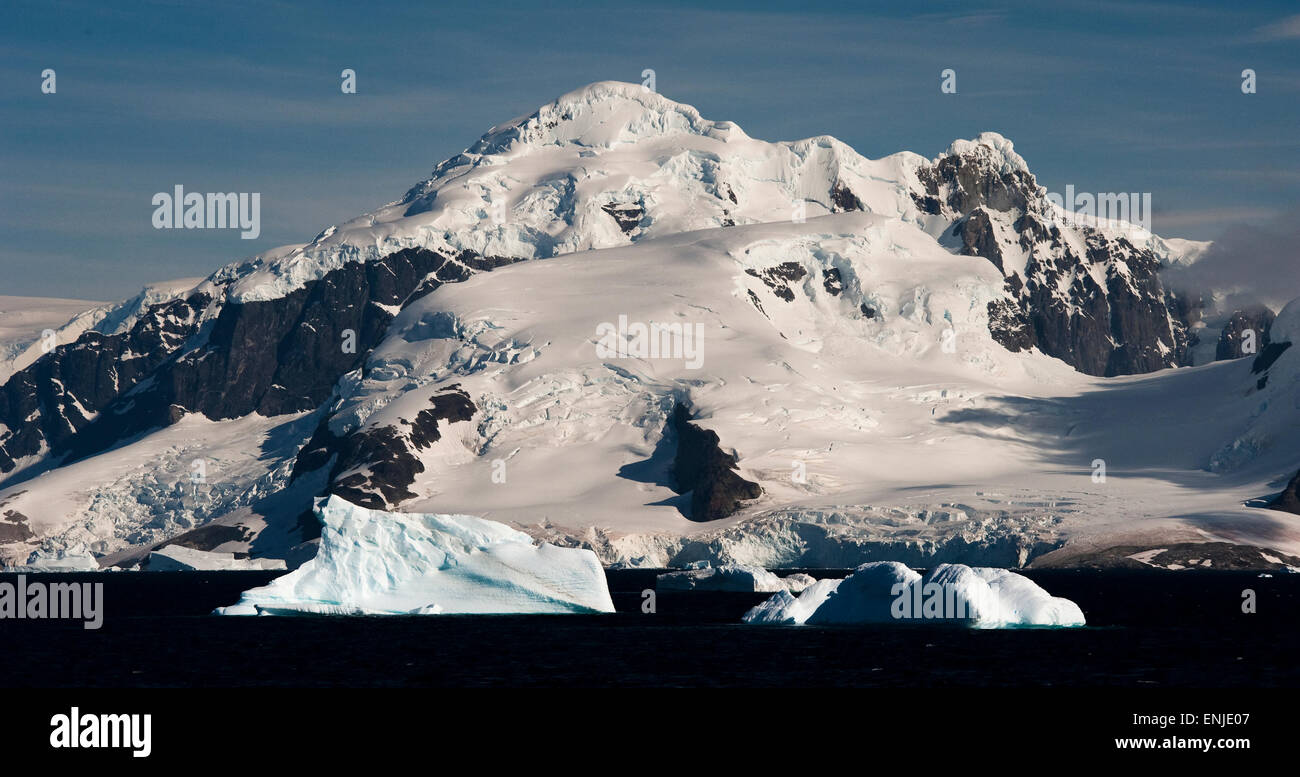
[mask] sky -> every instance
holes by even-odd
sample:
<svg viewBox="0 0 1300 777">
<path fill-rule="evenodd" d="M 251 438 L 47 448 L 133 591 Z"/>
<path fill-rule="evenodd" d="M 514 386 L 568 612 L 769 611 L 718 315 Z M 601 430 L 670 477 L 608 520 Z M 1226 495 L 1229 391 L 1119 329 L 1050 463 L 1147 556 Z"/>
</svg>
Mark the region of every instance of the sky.
<svg viewBox="0 0 1300 777">
<path fill-rule="evenodd" d="M 128 297 L 150 282 L 196 276 L 279 245 L 306 242 L 326 227 L 392 201 L 494 125 L 527 113 L 573 89 L 601 79 L 639 82 L 646 67 L 655 70 L 657 91 L 714 119 L 735 121 L 752 137 L 775 141 L 830 134 L 872 159 L 906 149 L 934 158 L 954 140 L 992 129 L 1010 138 L 1042 184 L 1052 191 L 1152 192 L 1154 231 L 1165 236 L 1211 239 L 1267 226 L 1286 238 L 1260 248 L 1273 256 L 1297 234 L 1300 188 L 1300 6 L 1293 2 L 924 3 L 764 2 L 494 2 L 459 6 L 438 2 L 159 2 L 6 0 L 0 11 L 0 294 L 108 300 Z M 257 240 L 243 240 L 237 230 L 157 230 L 152 196 L 178 185 L 192 192 L 260 192 L 262 229 Z M 941 93 L 941 70 L 955 70 L 957 93 Z M 340 90 L 342 69 L 356 71 L 356 94 Z M 42 94 L 42 70 L 55 69 L 56 93 Z M 1256 72 L 1256 93 L 1242 94 L 1242 70 Z"/>
</svg>

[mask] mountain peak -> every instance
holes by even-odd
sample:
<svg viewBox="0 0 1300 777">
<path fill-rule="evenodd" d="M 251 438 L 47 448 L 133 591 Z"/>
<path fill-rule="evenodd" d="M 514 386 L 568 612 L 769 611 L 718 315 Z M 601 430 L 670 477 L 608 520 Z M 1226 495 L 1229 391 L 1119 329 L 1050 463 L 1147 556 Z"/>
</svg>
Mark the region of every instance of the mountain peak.
<svg viewBox="0 0 1300 777">
<path fill-rule="evenodd" d="M 506 153 L 521 144 L 533 147 L 574 145 L 605 149 L 653 136 L 679 134 L 702 135 L 725 141 L 746 136 L 734 123 L 705 120 L 696 108 L 667 98 L 642 85 L 615 81 L 594 82 L 565 94 L 531 114 L 492 128 L 468 152 L 473 154 L 490 155 Z"/>
<path fill-rule="evenodd" d="M 999 172 L 1028 171 L 1028 166 L 1024 159 L 1015 151 L 1013 141 L 996 132 L 984 131 L 972 140 L 959 139 L 954 141 L 941 157 L 949 156 L 978 157 L 987 161 Z"/>
</svg>

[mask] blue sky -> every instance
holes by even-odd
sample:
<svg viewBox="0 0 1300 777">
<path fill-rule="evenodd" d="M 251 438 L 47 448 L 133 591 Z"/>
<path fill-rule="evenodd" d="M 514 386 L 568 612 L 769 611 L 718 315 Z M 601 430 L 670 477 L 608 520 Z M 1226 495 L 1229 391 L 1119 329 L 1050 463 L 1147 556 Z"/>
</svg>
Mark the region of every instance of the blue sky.
<svg viewBox="0 0 1300 777">
<path fill-rule="evenodd" d="M 1300 201 L 1300 5 L 1292 2 L 1164 3 L 1160 2 L 970 3 L 815 3 L 494 2 L 452 7 L 445 3 L 129 2 L 7 2 L 0 23 L 0 293 L 114 299 L 132 294 L 145 282 L 208 274 L 218 266 L 280 244 L 307 241 L 323 228 L 392 200 L 494 124 L 529 112 L 566 91 L 599 79 L 638 81 L 643 68 L 654 68 L 659 92 L 770 141 L 833 134 L 872 158 L 907 149 L 933 158 L 954 139 L 993 129 L 1011 138 L 1042 184 L 1053 190 L 1152 192 L 1157 233 L 1202 239 L 1287 216 Z M 151 196 L 180 183 L 190 191 L 261 192 L 262 232 L 258 240 L 241 240 L 235 230 L 153 230 Z M 1240 73 L 1247 67 L 1258 72 L 1258 94 L 1242 95 Z M 956 69 L 958 94 L 940 94 L 940 70 Z M 340 93 L 341 69 L 357 70 L 358 94 Z M 57 70 L 57 94 L 40 94 L 40 72 Z"/>
</svg>

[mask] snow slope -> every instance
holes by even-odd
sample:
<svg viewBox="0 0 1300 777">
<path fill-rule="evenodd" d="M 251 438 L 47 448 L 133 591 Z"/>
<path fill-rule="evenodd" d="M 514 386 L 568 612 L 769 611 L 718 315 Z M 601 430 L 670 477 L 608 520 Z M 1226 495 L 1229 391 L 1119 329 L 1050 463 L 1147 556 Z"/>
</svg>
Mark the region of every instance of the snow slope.
<svg viewBox="0 0 1300 777">
<path fill-rule="evenodd" d="M 1264 433 L 1299 421 L 1293 396 L 1270 402 L 1258 394 L 1249 359 L 1117 380 L 1092 378 L 1036 353 L 1011 354 L 990 338 L 985 307 L 1002 279 L 988 262 L 947 253 L 914 223 L 870 214 L 850 213 L 814 218 L 803 224 L 776 223 L 688 233 L 507 268 L 438 290 L 403 310 L 359 377 L 344 383 L 329 423 L 339 432 L 402 426 L 436 393 L 454 385 L 471 397 L 479 413 L 418 455 L 425 468 L 400 509 L 470 511 L 524 525 L 538 535 L 598 547 L 606 560 L 664 565 L 702 558 L 770 566 L 852 566 L 867 556 L 904 552 L 909 563 L 956 560 L 1016 566 L 1074 537 L 1226 539 L 1300 551 L 1294 516 L 1243 507 L 1300 459 L 1295 437 Z M 703 525 L 688 520 L 669 482 L 664 427 L 678 401 L 739 456 L 740 473 L 763 486 L 764 496 L 732 518 Z M 694 370 L 685 358 L 605 358 L 597 350 L 599 326 L 620 319 L 702 327 L 702 366 Z M 774 289 L 755 275 L 788 261 L 798 264 L 802 278 Z M 832 294 L 824 280 L 836 269 L 844 289 Z M 1105 480 L 1095 479 L 1096 460 L 1106 461 Z M 1294 389 L 1271 385 L 1265 395 Z"/>
<path fill-rule="evenodd" d="M 0 516 L 9 510 L 25 517 L 30 530 L 44 539 L 37 550 L 26 549 L 9 563 L 24 564 L 27 553 L 54 553 L 63 548 L 80 545 L 102 556 L 133 547 L 145 548 L 235 513 L 249 532 L 261 531 L 265 523 L 249 507 L 286 489 L 294 455 L 311 430 L 302 415 L 267 418 L 256 415 L 216 423 L 194 414 L 175 424 L 100 455 L 53 469 L 0 493 Z M 204 550 L 248 551 L 247 542 L 215 542 Z M 288 545 L 275 548 L 281 559 L 290 551 Z M 231 537 L 247 537 L 243 529 L 231 532 Z"/>
<path fill-rule="evenodd" d="M 205 410 L 168 394 L 137 427 L 82 456 L 53 455 L 39 432 L 105 420 L 64 392 L 59 418 L 31 420 L 45 410 L 34 386 L 13 405 L 38 409 L 14 422 L 28 441 L 0 504 L 34 535 L 0 547 L 10 561 L 83 542 L 98 553 L 129 553 L 214 521 L 214 550 L 286 556 L 313 540 L 301 515 L 313 496 L 347 489 L 373 506 L 402 512 L 482 515 L 565 545 L 591 547 L 607 563 L 660 566 L 703 560 L 770 566 L 854 566 L 870 558 L 1018 566 L 1060 547 L 1226 540 L 1300 552 L 1295 516 L 1245 507 L 1300 466 L 1300 441 L 1279 431 L 1295 427 L 1296 353 L 1282 354 L 1263 385 L 1248 359 L 1112 379 L 1089 377 L 1034 345 L 1071 350 L 1071 327 L 1123 318 L 1141 337 L 1125 365 L 1176 364 L 1177 327 L 1154 280 L 1155 267 L 1192 263 L 1205 247 L 1121 226 L 1083 232 L 1062 225 L 1009 140 L 995 132 L 957 141 L 935 161 L 907 152 L 871 161 L 829 136 L 771 144 L 635 85 L 598 82 L 491 131 L 400 199 L 316 236 L 225 267 L 200 283 L 178 283 L 94 315 L 84 328 L 116 333 L 152 315 L 148 305 L 185 298 L 195 305 L 159 313 L 170 364 L 209 365 L 235 346 L 209 346 L 219 323 L 244 333 L 234 309 L 260 309 L 237 363 L 212 377 L 197 369 L 162 385 L 201 398 L 243 395 L 242 377 L 272 372 L 281 353 L 294 356 L 351 301 L 327 295 L 308 317 L 290 298 L 359 261 L 382 277 L 395 251 L 441 252 L 438 284 L 365 305 L 385 314 L 373 346 L 348 372 L 299 374 L 324 386 L 309 407 L 277 401 L 273 417 Z M 677 406 L 736 459 L 738 476 L 762 491 L 727 518 L 701 523 L 674 484 L 675 433 L 668 427 Z M 211 504 L 185 504 L 186 468 L 197 457 L 219 462 Z M 681 326 L 663 354 L 640 355 L 628 334 L 650 324 Z M 1059 339 L 1009 341 L 1043 323 L 1016 305 L 1049 307 Z M 147 377 L 115 398 L 108 419 L 131 416 L 136 396 L 160 388 Z M 1105 366 L 1116 332 L 1103 325 L 1090 330 L 1089 359 Z M 255 331 L 285 318 L 297 322 L 294 338 L 262 344 Z M 523 261 L 471 274 L 473 257 Z M 308 436 L 321 443 L 316 457 L 299 454 Z"/>
</svg>

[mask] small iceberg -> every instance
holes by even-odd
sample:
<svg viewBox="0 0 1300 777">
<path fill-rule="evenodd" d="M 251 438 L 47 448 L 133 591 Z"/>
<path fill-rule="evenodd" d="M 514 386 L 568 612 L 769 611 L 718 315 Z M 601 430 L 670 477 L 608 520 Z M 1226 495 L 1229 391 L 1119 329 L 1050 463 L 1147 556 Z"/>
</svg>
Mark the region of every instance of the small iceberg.
<svg viewBox="0 0 1300 777">
<path fill-rule="evenodd" d="M 259 558 L 236 558 L 235 554 L 199 550 L 177 545 L 169 545 L 149 553 L 146 569 L 150 571 L 234 571 L 257 570 L 287 570 L 286 562 L 281 559 Z"/>
<path fill-rule="evenodd" d="M 786 586 L 778 576 L 762 568 L 730 563 L 714 567 L 704 562 L 698 562 L 689 569 L 661 574 L 657 578 L 656 589 L 663 591 L 692 591 L 769 592 L 788 590 Z"/>
<path fill-rule="evenodd" d="M 764 568 L 732 563 L 727 563 L 714 567 L 707 560 L 693 563 L 683 570 L 661 574 L 657 576 L 656 589 L 666 591 L 779 592 L 783 591 L 800 592 L 817 581 L 804 573 L 796 573 L 788 577 L 782 578 Z"/>
<path fill-rule="evenodd" d="M 615 612 L 604 571 L 593 551 L 535 543 L 528 535 L 497 522 L 467 515 L 407 514 L 365 509 L 333 495 L 317 501 L 315 511 L 323 526 L 317 557 L 265 586 L 246 591 L 235 605 L 217 609 L 215 614 L 236 615 L 312 614 L 381 615 L 585 613 Z"/>
<path fill-rule="evenodd" d="M 1028 578 L 1003 569 L 974 568 L 959 564 L 940 564 L 923 577 L 899 562 L 874 562 L 862 565 L 844 580 L 823 580 L 803 590 L 797 597 L 783 590 L 745 614 L 743 621 L 752 624 L 797 624 L 824 625 L 882 623 L 934 623 L 983 628 L 1000 628 L 1026 626 L 1085 626 L 1085 616 L 1075 602 L 1051 595 Z"/>
<path fill-rule="evenodd" d="M 33 551 L 29 556 L 26 564 L 12 567 L 2 570 L 8 572 L 31 573 L 66 572 L 94 572 L 101 571 L 98 561 L 81 543 L 64 550 L 51 552 L 42 550 Z"/>
</svg>

